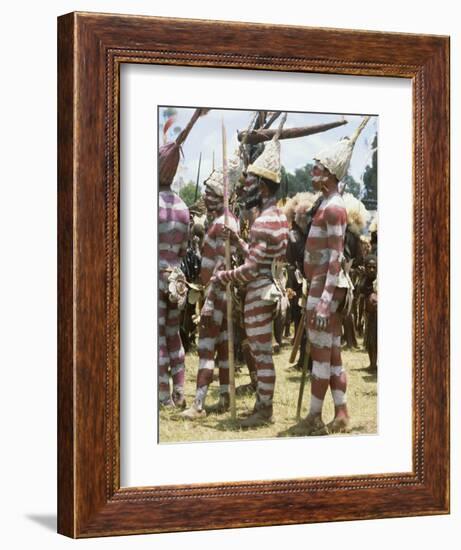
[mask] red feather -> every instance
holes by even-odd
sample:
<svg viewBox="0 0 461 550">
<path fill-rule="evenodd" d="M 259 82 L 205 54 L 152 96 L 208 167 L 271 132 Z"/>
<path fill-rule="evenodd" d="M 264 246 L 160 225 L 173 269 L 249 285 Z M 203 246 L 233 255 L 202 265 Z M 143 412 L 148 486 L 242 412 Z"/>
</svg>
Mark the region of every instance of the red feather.
<svg viewBox="0 0 461 550">
<path fill-rule="evenodd" d="M 176 118 L 175 115 L 173 115 L 168 118 L 164 126 L 163 130 L 163 134 L 165 137 L 169 129 L 173 124 Z"/>
</svg>

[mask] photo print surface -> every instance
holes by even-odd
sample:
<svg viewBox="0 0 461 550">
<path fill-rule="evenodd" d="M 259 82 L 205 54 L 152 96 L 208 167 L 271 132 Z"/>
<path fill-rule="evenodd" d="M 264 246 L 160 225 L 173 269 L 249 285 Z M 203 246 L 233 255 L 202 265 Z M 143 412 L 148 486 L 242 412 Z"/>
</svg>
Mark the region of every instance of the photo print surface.
<svg viewBox="0 0 461 550">
<path fill-rule="evenodd" d="M 378 275 L 378 116 L 364 114 L 292 112 L 160 106 L 157 111 L 158 141 L 158 251 L 156 279 L 158 287 L 158 396 L 158 442 L 167 443 L 377 433 L 378 359 L 377 341 Z"/>
</svg>

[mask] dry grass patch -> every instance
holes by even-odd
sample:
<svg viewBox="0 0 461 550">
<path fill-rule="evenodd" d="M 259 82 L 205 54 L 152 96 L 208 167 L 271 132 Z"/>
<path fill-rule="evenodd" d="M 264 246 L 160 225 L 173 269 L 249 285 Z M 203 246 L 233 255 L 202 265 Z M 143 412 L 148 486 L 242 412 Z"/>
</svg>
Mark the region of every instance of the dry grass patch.
<svg viewBox="0 0 461 550">
<path fill-rule="evenodd" d="M 296 423 L 296 410 L 301 374 L 288 364 L 290 346 L 284 346 L 280 354 L 274 356 L 277 379 L 274 398 L 274 424 L 250 430 L 242 430 L 230 418 L 230 413 L 223 415 L 211 415 L 194 421 L 180 419 L 178 411 L 165 409 L 160 410 L 159 429 L 160 443 L 175 442 L 255 439 L 279 437 L 285 431 Z M 377 378 L 366 370 L 368 363 L 368 356 L 363 350 L 343 351 L 343 361 L 348 374 L 348 404 L 351 417 L 351 434 L 372 434 L 377 432 Z M 188 404 L 192 403 L 195 394 L 196 376 L 198 365 L 198 355 L 194 352 L 186 355 L 186 376 L 185 393 Z M 237 417 L 253 410 L 254 396 L 237 397 Z M 328 423 L 333 417 L 334 409 L 330 391 L 325 400 L 323 418 Z M 206 404 L 211 405 L 218 400 L 218 382 L 214 381 L 209 390 Z M 307 414 L 311 384 L 307 381 L 305 388 L 302 413 L 303 417 Z M 241 372 L 236 373 L 236 385 L 246 384 L 250 380 L 245 366 Z"/>
</svg>

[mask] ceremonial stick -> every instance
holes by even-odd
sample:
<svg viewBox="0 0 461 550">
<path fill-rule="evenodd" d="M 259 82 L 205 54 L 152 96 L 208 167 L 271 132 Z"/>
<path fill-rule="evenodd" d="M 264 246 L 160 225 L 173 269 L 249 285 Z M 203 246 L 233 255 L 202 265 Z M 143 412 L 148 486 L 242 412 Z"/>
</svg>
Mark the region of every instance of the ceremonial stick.
<svg viewBox="0 0 461 550">
<path fill-rule="evenodd" d="M 199 182 L 200 174 L 201 162 L 202 154 L 200 151 L 199 159 L 197 175 L 195 192 L 194 203 L 197 201 L 198 196 Z"/>
<path fill-rule="evenodd" d="M 305 309 L 303 309 L 302 315 L 299 323 L 298 324 L 296 332 L 292 350 L 289 359 L 289 363 L 294 363 L 296 359 L 297 353 L 301 343 L 304 330 L 305 330 Z"/>
<path fill-rule="evenodd" d="M 306 330 L 305 324 L 306 320 L 306 316 L 307 290 L 307 285 L 305 288 L 305 281 L 303 284 L 303 292 L 300 305 L 301 307 L 302 313 L 300 321 L 298 324 L 296 332 L 292 350 L 289 359 L 290 364 L 295 362 L 297 353 L 301 343 L 304 330 Z"/>
<path fill-rule="evenodd" d="M 236 420 L 235 385 L 234 341 L 232 307 L 231 283 L 227 283 L 226 288 L 227 321 L 228 343 L 229 379 L 230 412 L 232 420 Z M 223 172 L 223 177 L 224 187 L 223 191 L 224 199 L 224 223 L 227 228 L 229 225 L 229 187 L 227 163 L 226 136 L 224 121 L 222 121 Z M 229 235 L 225 242 L 225 262 L 227 271 L 231 270 L 231 260 L 230 237 Z"/>
<path fill-rule="evenodd" d="M 297 405 L 296 420 L 299 421 L 301 414 L 302 402 L 307 374 L 310 352 L 310 343 L 308 331 L 305 325 L 307 317 L 307 313 L 306 306 L 308 289 L 303 286 L 303 294 L 301 302 L 302 314 L 300 321 L 298 325 L 293 348 L 290 358 L 290 362 L 294 362 L 296 357 L 297 351 L 301 343 L 304 331 L 306 330 L 306 348 L 302 367 L 302 371 L 299 392 Z"/>
<path fill-rule="evenodd" d="M 310 353 L 310 342 L 308 337 L 306 343 L 306 348 L 305 353 L 302 370 L 301 380 L 300 385 L 297 405 L 296 420 L 299 421 L 301 416 L 302 401 L 307 374 L 308 365 Z"/>
</svg>

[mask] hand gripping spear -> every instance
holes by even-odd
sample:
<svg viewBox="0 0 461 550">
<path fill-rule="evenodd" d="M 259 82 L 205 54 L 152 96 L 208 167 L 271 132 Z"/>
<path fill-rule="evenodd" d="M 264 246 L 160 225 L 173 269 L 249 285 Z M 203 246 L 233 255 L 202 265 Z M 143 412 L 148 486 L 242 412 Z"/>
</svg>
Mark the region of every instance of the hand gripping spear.
<svg viewBox="0 0 461 550">
<path fill-rule="evenodd" d="M 227 282 L 226 289 L 227 323 L 228 339 L 229 384 L 230 410 L 232 420 L 236 420 L 235 384 L 234 340 L 232 306 L 231 284 Z M 229 224 L 229 186 L 227 160 L 227 155 L 226 132 L 223 119 L 222 121 L 222 133 L 223 179 L 224 187 L 223 191 L 224 205 L 224 222 L 226 228 Z M 230 237 L 229 235 L 225 242 L 225 258 L 226 270 L 231 270 L 231 260 Z"/>
</svg>

